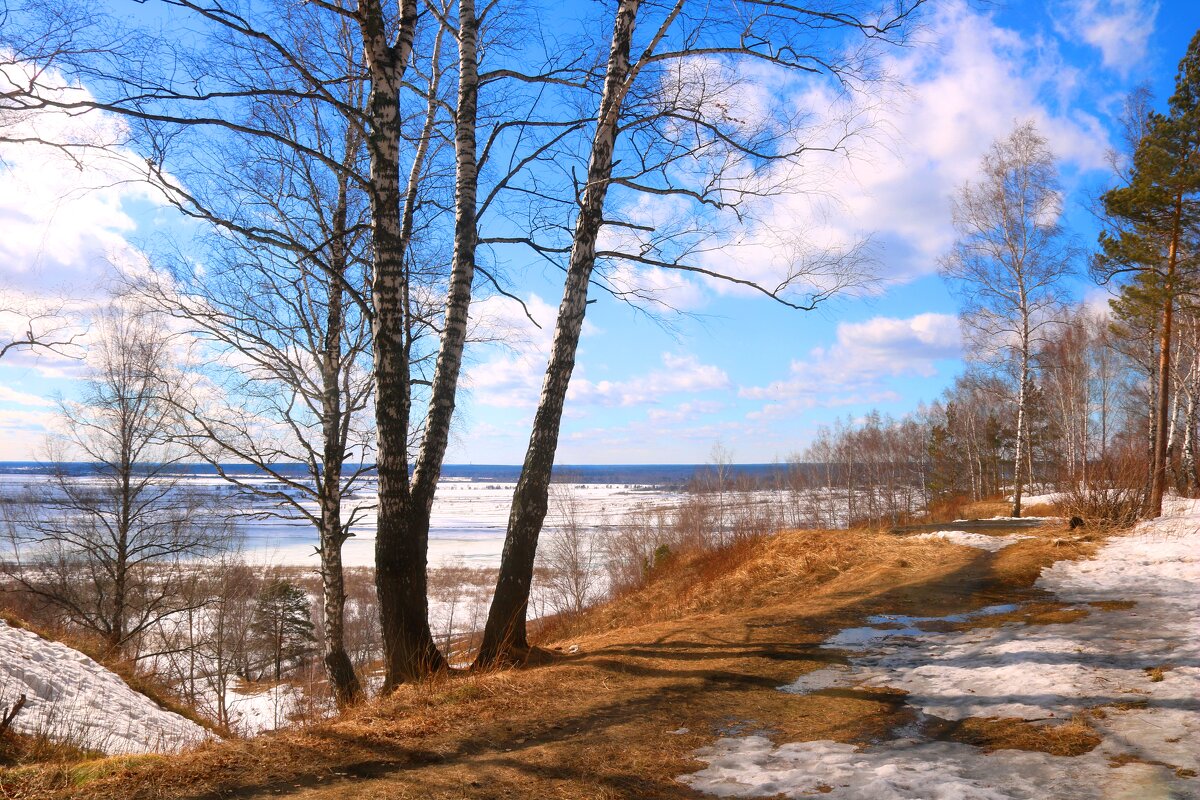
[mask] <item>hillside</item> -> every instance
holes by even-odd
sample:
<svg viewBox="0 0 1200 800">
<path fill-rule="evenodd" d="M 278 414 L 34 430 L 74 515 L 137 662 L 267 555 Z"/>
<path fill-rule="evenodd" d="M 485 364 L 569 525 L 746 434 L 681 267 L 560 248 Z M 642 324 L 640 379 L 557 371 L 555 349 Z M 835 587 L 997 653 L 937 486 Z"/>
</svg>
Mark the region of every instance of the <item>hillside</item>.
<svg viewBox="0 0 1200 800">
<path fill-rule="evenodd" d="M 211 736 L 202 726 L 160 706 L 145 695 L 129 687 L 122 678 L 83 653 L 0 620 L 0 708 L 7 710 L 24 697 L 22 708 L 12 720 L 12 731 L 53 739 L 83 750 L 111 754 L 122 754 L 173 751 L 202 742 Z"/>
<path fill-rule="evenodd" d="M 367 797 L 631 797 L 770 796 L 856 798 L 999 798 L 1200 797 L 1194 739 L 1200 731 L 1200 664 L 1196 635 L 1200 506 L 1188 501 L 1174 506 L 1169 517 L 1104 541 L 1071 534 L 1052 521 L 1039 528 L 906 536 L 837 532 L 787 532 L 753 545 L 667 563 L 647 587 L 591 612 L 569 636 L 559 632 L 536 668 L 446 678 L 403 690 L 335 722 L 240 742 L 210 743 L 187 755 L 106 759 L 83 766 L 10 771 L 2 781 L 6 796 L 28 798 L 292 797 L 306 800 Z"/>
</svg>

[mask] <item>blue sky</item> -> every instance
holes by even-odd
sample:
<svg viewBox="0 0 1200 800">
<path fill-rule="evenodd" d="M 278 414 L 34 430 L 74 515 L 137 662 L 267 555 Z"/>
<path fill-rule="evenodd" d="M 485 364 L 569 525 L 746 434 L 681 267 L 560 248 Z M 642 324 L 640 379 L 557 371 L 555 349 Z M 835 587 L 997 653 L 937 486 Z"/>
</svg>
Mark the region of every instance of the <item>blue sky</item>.
<svg viewBox="0 0 1200 800">
<path fill-rule="evenodd" d="M 1034 118 L 1061 160 L 1069 226 L 1086 246 L 1095 240 L 1085 201 L 1105 181 L 1113 118 L 1130 87 L 1149 81 L 1161 105 L 1170 93 L 1177 63 L 1200 21 L 1200 4 L 1179 0 L 1156 3 L 1085 0 L 1048 3 L 938 3 L 915 44 L 889 57 L 889 68 L 905 85 L 877 115 L 877 137 L 860 143 L 851 162 L 822 167 L 822 188 L 832 195 L 825 224 L 842 231 L 870 232 L 882 286 L 868 296 L 836 300 L 814 313 L 797 312 L 744 293 L 667 275 L 641 276 L 661 283 L 664 298 L 689 313 L 656 321 L 602 295 L 590 308 L 559 448 L 559 463 L 642 463 L 703 462 L 718 440 L 742 463 L 784 459 L 804 448 L 818 425 L 876 408 L 897 416 L 938 395 L 961 368 L 955 303 L 936 274 L 936 259 L 950 243 L 949 198 L 955 187 L 971 177 L 985 148 L 1018 120 Z M 82 173 L 43 155 L 5 150 L 0 180 L 0 283 L 7 292 L 95 297 L 112 261 L 137 260 L 136 246 L 158 227 L 173 225 L 168 213 L 135 186 L 107 186 L 118 167 L 98 163 Z M 509 348 L 477 347 L 469 353 L 465 394 L 448 462 L 520 463 L 524 450 L 561 286 L 540 269 L 528 269 L 514 287 L 544 329 L 523 325 L 515 305 L 497 297 L 480 304 L 475 315 L 516 333 Z M 67 361 L 23 355 L 0 361 L 0 459 L 35 458 L 57 392 L 70 396 L 80 366 Z M 812 209 L 783 197 L 766 215 L 780 226 L 812 224 Z M 1102 295 L 1081 278 L 1075 295 L 1102 304 Z M 760 264 L 735 264 L 753 275 Z"/>
</svg>

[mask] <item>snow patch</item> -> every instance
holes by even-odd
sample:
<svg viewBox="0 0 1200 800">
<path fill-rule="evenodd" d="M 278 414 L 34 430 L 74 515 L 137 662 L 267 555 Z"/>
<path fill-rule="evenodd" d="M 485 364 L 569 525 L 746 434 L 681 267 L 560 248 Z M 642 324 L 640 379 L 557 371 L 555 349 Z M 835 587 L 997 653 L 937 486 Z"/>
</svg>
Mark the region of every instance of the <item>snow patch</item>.
<svg viewBox="0 0 1200 800">
<path fill-rule="evenodd" d="M 227 706 L 231 727 L 243 735 L 249 736 L 286 727 L 302 706 L 303 692 L 300 688 L 288 683 L 283 683 L 261 691 L 228 689 Z"/>
<path fill-rule="evenodd" d="M 85 655 L 69 647 L 0 621 L 0 706 L 9 707 L 22 695 L 26 696 L 25 706 L 13 721 L 12 728 L 20 732 L 46 735 L 82 748 L 112 755 L 157 752 L 174 752 L 210 738 L 208 730 L 181 716 L 161 708 L 146 696 L 133 690 L 117 675 Z"/>
<path fill-rule="evenodd" d="M 960 545 L 996 552 L 1013 544 L 1020 540 L 1033 537 L 1023 534 L 1011 534 L 998 536 L 962 531 L 937 531 L 918 534 L 911 538 L 926 540 L 941 540 Z"/>
<path fill-rule="evenodd" d="M 721 797 L 757 797 L 782 795 L 799 798 L 825 797 L 835 800 L 1041 800 L 1048 798 L 1059 800 L 1131 800 L 1197 798 L 1195 782 L 1179 778 L 1160 766 L 1132 762 L 1118 768 L 1109 767 L 1108 756 L 1097 751 L 1074 759 L 1033 752 L 1003 749 L 985 756 L 976 748 L 958 743 L 905 740 L 861 748 L 831 740 L 775 745 L 764 736 L 719 739 L 714 745 L 694 751 L 696 759 L 709 763 L 706 768 L 680 780 L 694 789 Z"/>
<path fill-rule="evenodd" d="M 832 798 L 960 798 L 964 800 L 1015 800 L 1019 798 L 1200 798 L 1200 749 L 1200 636 L 1200 501 L 1174 501 L 1165 505 L 1166 517 L 1142 524 L 1128 535 L 1109 541 L 1091 561 L 1060 562 L 1044 570 L 1037 585 L 1078 607 L 1105 601 L 1136 601 L 1133 610 L 1088 605 L 1089 615 L 1071 623 L 1040 625 L 1009 624 L 960 632 L 926 632 L 919 625 L 935 619 L 882 616 L 867 621 L 877 627 L 848 629 L 826 641 L 825 646 L 852 651 L 850 663 L 809 672 L 782 690 L 802 694 L 838 686 L 890 687 L 908 692 L 907 702 L 922 713 L 953 720 L 971 717 L 1017 717 L 1047 725 L 1090 707 L 1105 706 L 1105 715 L 1092 721 L 1103 741 L 1093 752 L 1072 758 L 1017 751 L 984 752 L 966 745 L 906 737 L 861 748 L 827 741 L 775 745 L 763 736 L 722 739 L 695 754 L 710 766 L 681 780 L 696 789 L 721 796 L 787 795 L 795 797 L 823 793 Z M 939 619 L 960 621 L 964 614 Z"/>
</svg>

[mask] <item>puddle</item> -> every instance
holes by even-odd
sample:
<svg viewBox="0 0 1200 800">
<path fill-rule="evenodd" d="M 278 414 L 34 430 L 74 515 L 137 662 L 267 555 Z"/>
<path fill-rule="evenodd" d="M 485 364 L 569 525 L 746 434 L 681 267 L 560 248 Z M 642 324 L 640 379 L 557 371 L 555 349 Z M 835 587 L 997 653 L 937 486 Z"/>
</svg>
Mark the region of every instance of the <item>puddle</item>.
<svg viewBox="0 0 1200 800">
<path fill-rule="evenodd" d="M 867 618 L 868 626 L 844 629 L 824 642 L 820 647 L 836 649 L 864 649 L 885 640 L 900 638 L 910 638 L 929 635 L 930 631 L 922 629 L 919 625 L 931 623 L 959 623 L 982 617 L 1009 613 L 1018 609 L 1020 604 L 1002 604 L 989 606 L 973 611 L 939 617 L 934 617 L 899 615 L 875 615 Z"/>
</svg>

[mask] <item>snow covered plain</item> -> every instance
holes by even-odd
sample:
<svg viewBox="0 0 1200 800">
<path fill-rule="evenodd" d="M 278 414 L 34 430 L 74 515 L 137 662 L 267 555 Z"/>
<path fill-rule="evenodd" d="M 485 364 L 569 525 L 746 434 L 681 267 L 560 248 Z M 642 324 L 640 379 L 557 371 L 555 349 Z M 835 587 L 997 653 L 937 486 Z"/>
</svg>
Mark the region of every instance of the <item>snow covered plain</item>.
<svg viewBox="0 0 1200 800">
<path fill-rule="evenodd" d="M 429 565 L 434 567 L 452 564 L 498 568 L 515 482 L 501 480 L 448 478 L 439 482 L 432 511 L 429 547 Z M 268 565 L 317 567 L 316 532 L 307 520 L 279 518 L 280 507 L 267 500 L 236 497 L 227 483 L 213 473 L 180 475 L 180 487 L 226 494 L 241 515 L 241 547 L 250 562 Z M 640 508 L 678 505 L 683 494 L 637 483 L 554 483 L 546 526 L 548 530 L 564 524 L 560 498 L 573 508 L 574 521 L 590 534 Z M 376 482 L 366 478 L 357 492 L 343 502 L 343 519 L 355 519 L 350 538 L 343 547 L 343 563 L 350 567 L 368 567 L 374 565 Z M 24 472 L 0 473 L 0 498 L 17 497 L 29 486 L 45 480 L 45 468 L 33 467 Z M 243 482 L 282 492 L 288 489 L 262 476 L 242 477 Z M 306 503 L 312 512 L 317 510 L 314 503 Z"/>
<path fill-rule="evenodd" d="M 172 752 L 209 738 L 209 732 L 190 720 L 161 708 L 144 695 L 133 690 L 117 675 L 85 655 L 62 644 L 44 639 L 34 633 L 0 622 L 0 705 L 7 710 L 23 694 L 27 701 L 12 723 L 13 730 L 43 735 L 87 749 L 112 754 Z"/>
<path fill-rule="evenodd" d="M 829 797 L 835 800 L 1032 800 L 1036 799 L 1177 800 L 1200 797 L 1200 587 L 1200 501 L 1174 501 L 1163 518 L 1146 523 L 1105 545 L 1091 561 L 1057 563 L 1044 571 L 1037 585 L 1090 612 L 1076 622 L 1035 626 L 1016 624 L 958 632 L 921 632 L 918 619 L 885 617 L 868 621 L 884 627 L 844 630 L 824 645 L 848 651 L 850 665 L 812 671 L 781 690 L 802 693 L 838 686 L 894 687 L 909 692 L 907 700 L 918 712 L 956 721 L 970 717 L 1014 717 L 1049 725 L 1086 709 L 1104 707 L 1104 716 L 1090 720 L 1103 740 L 1092 752 L 1072 758 L 1009 749 L 987 754 L 969 745 L 925 739 L 917 726 L 895 732 L 897 738 L 863 747 L 827 741 L 776 744 L 762 736 L 724 738 L 694 753 L 709 766 L 680 780 L 696 789 L 719 796 Z M 1134 601 L 1132 610 L 1091 604 Z"/>
<path fill-rule="evenodd" d="M 515 483 L 447 480 L 439 483 L 430 520 L 429 564 L 434 567 L 453 564 L 496 568 L 499 564 Z M 563 516 L 554 498 L 560 491 L 574 508 L 575 520 L 590 535 L 605 524 L 617 522 L 629 513 L 642 506 L 676 505 L 680 500 L 681 494 L 628 484 L 555 484 L 546 524 L 549 530 L 563 524 Z M 302 521 L 259 520 L 246 522 L 246 554 L 253 561 L 270 564 L 316 566 L 315 537 L 311 525 Z M 373 566 L 376 518 L 370 507 L 375 503 L 375 492 L 365 489 L 344 505 L 344 516 L 348 518 L 355 507 L 363 508 L 343 549 L 343 561 L 346 566 Z"/>
</svg>

